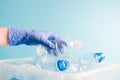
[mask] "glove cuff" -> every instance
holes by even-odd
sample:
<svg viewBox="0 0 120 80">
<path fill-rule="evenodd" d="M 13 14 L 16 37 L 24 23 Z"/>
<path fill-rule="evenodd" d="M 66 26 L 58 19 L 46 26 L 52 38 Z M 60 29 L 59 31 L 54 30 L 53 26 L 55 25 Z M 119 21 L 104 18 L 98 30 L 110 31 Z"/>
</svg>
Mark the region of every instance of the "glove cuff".
<svg viewBox="0 0 120 80">
<path fill-rule="evenodd" d="M 27 36 L 28 34 L 26 30 L 15 28 L 9 28 L 9 35 L 8 33 L 9 37 L 9 43 L 11 46 L 15 46 L 20 44 L 24 44 L 27 40 Z"/>
</svg>

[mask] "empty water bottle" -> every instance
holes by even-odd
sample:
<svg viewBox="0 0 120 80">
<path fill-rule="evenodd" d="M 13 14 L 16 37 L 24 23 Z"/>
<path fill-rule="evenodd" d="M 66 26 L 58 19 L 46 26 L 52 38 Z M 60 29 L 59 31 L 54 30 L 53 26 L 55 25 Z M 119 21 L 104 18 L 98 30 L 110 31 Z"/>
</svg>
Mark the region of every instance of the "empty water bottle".
<svg viewBox="0 0 120 80">
<path fill-rule="evenodd" d="M 62 71 L 66 70 L 69 66 L 69 60 L 68 59 L 64 57 L 65 58 L 58 56 L 54 56 L 48 53 L 47 52 L 44 47 L 40 46 L 38 46 L 37 49 L 37 53 L 38 55 L 36 59 L 35 57 L 35 66 L 40 69 L 48 70 L 53 71 Z"/>
<path fill-rule="evenodd" d="M 57 40 L 54 40 L 53 43 L 55 44 L 56 48 L 55 50 L 51 50 L 51 52 L 50 53 L 42 46 L 38 46 L 37 49 L 37 55 L 38 55 L 35 59 L 35 63 L 34 64 L 41 69 L 41 68 L 44 69 L 56 71 L 65 71 L 68 67 L 72 66 L 69 64 L 71 63 L 70 60 L 71 55 L 70 57 L 71 54 L 68 53 L 72 51 L 67 52 L 68 48 L 70 47 L 75 48 L 79 48 L 81 44 L 80 43 L 78 40 L 71 41 L 67 42 L 67 46 L 66 46 L 63 48 L 67 50 L 64 50 L 64 54 L 61 54 L 61 52 L 59 48 L 61 48 L 60 43 L 61 45 L 61 41 Z M 51 53 L 58 53 L 56 54 L 60 56 L 53 56 Z"/>
<path fill-rule="evenodd" d="M 89 70 L 91 70 L 95 68 L 97 66 L 105 59 L 105 54 L 104 56 L 103 52 L 99 52 L 95 53 L 91 53 L 87 55 L 85 55 L 80 59 L 79 59 L 78 63 L 79 61 L 78 65 L 79 63 L 79 71 L 82 72 Z"/>
<path fill-rule="evenodd" d="M 69 60 L 69 66 L 66 70 L 65 72 L 68 73 L 78 73 L 90 70 L 94 69 L 99 66 L 101 65 L 99 65 L 105 58 L 105 57 L 103 53 L 102 52 L 98 52 L 96 53 L 91 53 L 83 56 L 79 58 L 80 57 L 71 57 Z"/>
</svg>

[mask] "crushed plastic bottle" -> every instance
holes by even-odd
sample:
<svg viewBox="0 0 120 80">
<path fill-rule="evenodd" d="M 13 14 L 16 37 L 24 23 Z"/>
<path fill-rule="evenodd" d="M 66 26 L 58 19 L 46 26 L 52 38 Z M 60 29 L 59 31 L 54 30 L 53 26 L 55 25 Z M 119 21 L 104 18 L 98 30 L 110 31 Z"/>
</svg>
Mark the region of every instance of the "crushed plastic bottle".
<svg viewBox="0 0 120 80">
<path fill-rule="evenodd" d="M 35 66 L 39 68 L 39 69 L 43 69 L 53 71 L 62 71 L 66 70 L 69 66 L 69 62 L 67 56 L 60 55 L 58 56 L 54 56 L 48 53 L 47 52 L 44 47 L 40 46 L 38 46 L 36 51 L 37 51 L 38 56 L 35 58 Z"/>
<path fill-rule="evenodd" d="M 36 50 L 37 54 L 37 58 L 36 56 L 34 64 L 38 67 L 38 68 L 43 69 L 55 71 L 64 71 L 68 69 L 68 67 L 72 66 L 70 64 L 72 63 L 70 61 L 71 53 L 68 52 L 72 52 L 70 51 L 72 50 L 68 51 L 68 46 L 69 48 L 73 48 L 77 49 L 81 47 L 81 45 L 80 41 L 76 40 L 71 41 L 67 41 L 67 46 L 64 47 L 64 54 L 61 54 L 58 48 L 59 46 L 57 45 L 61 44 L 61 41 L 57 40 L 56 39 L 53 43 L 55 44 L 56 48 L 57 49 L 50 51 L 52 52 L 56 52 L 60 55 L 58 56 L 54 56 L 48 53 L 44 47 L 40 45 L 41 46 L 38 46 Z M 73 71 L 73 72 L 77 72 L 75 71 L 77 70 Z"/>
<path fill-rule="evenodd" d="M 79 49 L 81 47 L 81 43 L 77 40 L 71 41 L 67 41 L 67 46 L 65 46 L 65 50 L 66 49 L 64 53 L 65 54 L 60 54 L 60 51 L 58 50 L 59 46 L 58 46 L 61 42 L 59 40 L 55 40 L 55 44 L 56 48 L 55 51 L 53 49 L 53 52 L 58 52 L 57 53 L 61 55 L 57 56 L 54 56 L 48 53 L 44 47 L 42 46 L 38 46 L 37 49 L 37 55 L 38 55 L 35 62 L 35 65 L 41 69 L 43 69 L 55 71 L 61 71 L 67 73 L 77 73 L 93 69 L 95 65 L 96 66 L 99 62 L 100 64 L 104 59 L 105 57 L 103 53 L 101 52 L 89 54 L 84 56 L 85 57 L 80 58 L 76 56 L 76 57 L 74 56 L 73 58 L 73 56 L 77 49 Z"/>
</svg>

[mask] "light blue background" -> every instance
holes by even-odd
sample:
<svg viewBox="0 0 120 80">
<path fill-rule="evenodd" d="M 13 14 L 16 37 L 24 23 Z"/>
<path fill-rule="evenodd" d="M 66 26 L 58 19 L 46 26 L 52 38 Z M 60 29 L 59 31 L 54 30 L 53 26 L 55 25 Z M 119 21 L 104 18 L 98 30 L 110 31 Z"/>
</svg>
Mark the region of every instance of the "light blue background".
<svg viewBox="0 0 120 80">
<path fill-rule="evenodd" d="M 80 39 L 83 43 L 83 49 L 82 47 L 79 54 L 81 54 L 101 51 L 105 53 L 106 57 L 107 60 L 120 63 L 120 12 L 120 1 L 118 0 L 0 0 L 0 26 L 7 27 L 17 27 L 25 29 L 29 29 L 42 30 L 53 32 L 59 35 L 65 36 L 65 37 L 73 39 Z M 4 46 L 0 47 L 0 59 L 16 58 L 27 57 L 31 57 L 36 55 L 36 47 L 34 46 L 29 46 L 21 45 L 16 47 L 10 46 Z"/>
<path fill-rule="evenodd" d="M 120 12 L 120 1 L 118 0 L 0 0 L 0 26 L 7 27 L 17 27 L 25 29 L 45 30 L 48 31 L 64 36 L 68 38 L 79 39 L 83 42 L 83 46 L 78 54 L 83 54 L 92 52 L 96 52 L 100 51 L 104 52 L 106 56 L 106 60 L 109 61 L 120 63 Z M 29 46 L 21 45 L 16 47 L 10 46 L 1 46 L 0 49 L 0 59 L 18 58 L 25 57 L 34 57 L 36 54 L 36 47 L 34 46 Z"/>
</svg>

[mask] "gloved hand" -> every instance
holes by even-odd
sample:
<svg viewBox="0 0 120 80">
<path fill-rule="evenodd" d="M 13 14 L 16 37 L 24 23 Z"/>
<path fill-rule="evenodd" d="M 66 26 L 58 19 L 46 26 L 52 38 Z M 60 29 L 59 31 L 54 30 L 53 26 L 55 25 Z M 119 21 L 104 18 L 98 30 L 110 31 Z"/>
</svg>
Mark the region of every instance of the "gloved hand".
<svg viewBox="0 0 120 80">
<path fill-rule="evenodd" d="M 32 45 L 43 45 L 49 53 L 53 53 L 55 55 L 59 54 L 57 52 L 59 51 L 57 49 L 59 49 L 60 53 L 63 53 L 63 46 L 66 46 L 67 45 L 65 41 L 64 41 L 58 36 L 52 33 L 48 32 L 39 31 L 31 30 L 26 30 L 15 28 L 9 28 L 9 44 L 12 46 L 16 46 L 21 44 Z M 59 45 L 58 45 L 56 49 L 56 43 L 55 44 L 54 40 L 58 39 L 59 39 Z"/>
</svg>

